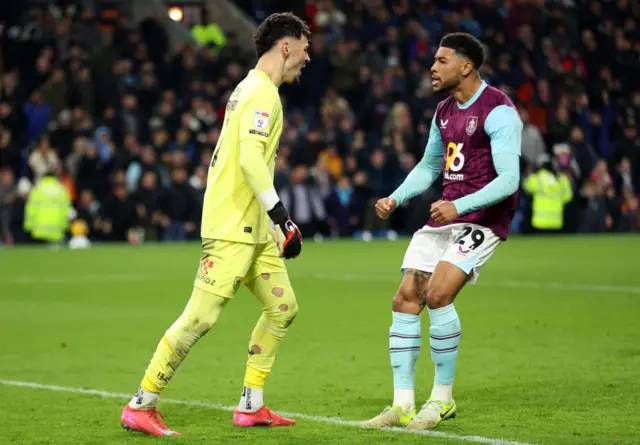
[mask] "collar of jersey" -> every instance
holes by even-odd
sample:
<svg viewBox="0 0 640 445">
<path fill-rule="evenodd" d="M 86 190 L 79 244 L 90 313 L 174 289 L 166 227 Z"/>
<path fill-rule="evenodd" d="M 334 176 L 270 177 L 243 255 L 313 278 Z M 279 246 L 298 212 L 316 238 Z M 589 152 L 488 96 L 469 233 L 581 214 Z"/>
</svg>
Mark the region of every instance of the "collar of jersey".
<svg viewBox="0 0 640 445">
<path fill-rule="evenodd" d="M 275 85 L 269 76 L 263 71 L 254 68 L 249 71 L 248 75 L 251 76 L 261 77 L 265 80 L 266 80 L 275 86 Z"/>
<path fill-rule="evenodd" d="M 472 97 L 472 98 L 465 103 L 461 104 L 456 101 L 456 103 L 459 109 L 466 109 L 472 105 L 478 98 L 487 86 L 487 84 L 483 80 L 481 85 L 476 92 Z"/>
</svg>

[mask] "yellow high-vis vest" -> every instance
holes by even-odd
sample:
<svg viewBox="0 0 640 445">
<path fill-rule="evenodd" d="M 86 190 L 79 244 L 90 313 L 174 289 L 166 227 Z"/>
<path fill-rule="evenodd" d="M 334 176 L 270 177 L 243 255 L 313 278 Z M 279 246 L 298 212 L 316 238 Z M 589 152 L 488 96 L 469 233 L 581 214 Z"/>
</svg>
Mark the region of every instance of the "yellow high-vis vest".
<svg viewBox="0 0 640 445">
<path fill-rule="evenodd" d="M 25 208 L 25 212 L 24 229 L 35 239 L 52 242 L 58 242 L 62 240 L 69 225 L 69 216 L 71 208 L 71 200 L 68 192 L 65 186 L 57 179 L 51 176 L 46 176 L 39 181 L 30 193 Z"/>
<path fill-rule="evenodd" d="M 563 225 L 563 215 L 564 207 L 573 197 L 572 187 L 568 177 L 564 174 L 556 175 L 545 169 L 541 169 L 526 178 L 523 185 L 525 191 L 533 196 L 532 213 L 532 226 L 537 229 L 542 230 L 555 230 L 562 229 Z"/>
<path fill-rule="evenodd" d="M 192 37 L 194 38 L 199 45 L 206 46 L 213 43 L 217 50 L 225 46 L 226 40 L 224 32 L 219 25 L 212 23 L 207 25 L 196 25 L 191 30 Z"/>
</svg>

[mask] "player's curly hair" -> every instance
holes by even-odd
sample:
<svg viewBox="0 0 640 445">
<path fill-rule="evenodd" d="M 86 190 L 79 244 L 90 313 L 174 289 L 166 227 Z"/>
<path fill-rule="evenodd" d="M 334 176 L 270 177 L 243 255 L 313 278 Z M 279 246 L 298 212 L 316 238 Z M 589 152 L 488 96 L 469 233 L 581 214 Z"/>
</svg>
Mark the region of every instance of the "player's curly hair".
<svg viewBox="0 0 640 445">
<path fill-rule="evenodd" d="M 302 38 L 303 35 L 309 38 L 311 32 L 307 24 L 301 19 L 292 13 L 284 12 L 286 13 L 274 13 L 267 17 L 258 27 L 254 35 L 253 40 L 256 46 L 257 57 L 259 58 L 273 47 L 281 38 L 287 37 Z"/>
<path fill-rule="evenodd" d="M 449 48 L 453 50 L 457 53 L 469 59 L 476 70 L 480 68 L 484 61 L 484 49 L 482 43 L 472 35 L 467 33 L 456 32 L 445 35 L 440 42 L 441 47 Z"/>
</svg>

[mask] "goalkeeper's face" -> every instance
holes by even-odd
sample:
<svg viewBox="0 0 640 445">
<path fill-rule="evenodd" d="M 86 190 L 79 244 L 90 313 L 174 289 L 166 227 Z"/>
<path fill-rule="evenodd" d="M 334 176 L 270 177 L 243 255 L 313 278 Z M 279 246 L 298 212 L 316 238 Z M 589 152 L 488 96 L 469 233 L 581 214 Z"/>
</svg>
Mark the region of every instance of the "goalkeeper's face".
<svg viewBox="0 0 640 445">
<path fill-rule="evenodd" d="M 298 81 L 302 70 L 304 67 L 310 60 L 309 53 L 308 55 L 309 43 L 306 36 L 302 36 L 300 39 L 291 38 L 287 39 L 283 44 L 282 50 L 284 58 L 284 72 L 283 81 L 287 83 L 293 83 Z"/>
</svg>

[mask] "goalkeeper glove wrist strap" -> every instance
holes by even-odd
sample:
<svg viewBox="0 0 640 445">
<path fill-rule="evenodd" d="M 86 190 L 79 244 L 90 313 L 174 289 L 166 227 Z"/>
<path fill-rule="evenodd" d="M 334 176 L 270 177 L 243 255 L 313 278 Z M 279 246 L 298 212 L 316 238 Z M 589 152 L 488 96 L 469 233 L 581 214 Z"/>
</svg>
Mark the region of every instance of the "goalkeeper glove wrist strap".
<svg viewBox="0 0 640 445">
<path fill-rule="evenodd" d="M 275 225 L 284 225 L 289 218 L 289 214 L 284 206 L 281 201 L 278 201 L 272 210 L 268 211 L 268 215 Z"/>
</svg>

